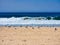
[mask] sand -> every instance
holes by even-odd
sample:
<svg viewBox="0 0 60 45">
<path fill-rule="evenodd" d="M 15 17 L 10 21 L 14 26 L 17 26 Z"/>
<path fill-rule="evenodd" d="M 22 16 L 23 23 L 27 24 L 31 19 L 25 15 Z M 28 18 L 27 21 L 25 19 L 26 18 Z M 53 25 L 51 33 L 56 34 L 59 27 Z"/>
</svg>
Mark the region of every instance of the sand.
<svg viewBox="0 0 60 45">
<path fill-rule="evenodd" d="M 12 27 L 8 27 L 2 26 L 4 27 L 0 27 L 0 45 L 60 45 L 60 27 L 16 27 L 10 26 Z"/>
</svg>

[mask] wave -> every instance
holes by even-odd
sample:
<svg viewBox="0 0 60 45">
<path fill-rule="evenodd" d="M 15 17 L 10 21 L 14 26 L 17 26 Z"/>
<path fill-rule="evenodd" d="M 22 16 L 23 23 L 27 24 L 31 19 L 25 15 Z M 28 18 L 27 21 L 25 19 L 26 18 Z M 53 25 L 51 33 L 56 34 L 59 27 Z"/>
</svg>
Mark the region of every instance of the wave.
<svg viewBox="0 0 60 45">
<path fill-rule="evenodd" d="M 29 24 L 36 25 L 34 24 L 38 25 L 41 24 L 39 25 L 44 24 L 49 25 L 47 24 L 52 25 L 50 24 L 54 25 L 52 24 L 56 25 L 54 24 L 59 25 L 60 25 L 60 20 L 42 20 L 44 19 L 40 20 L 36 20 L 40 17 L 18 17 L 20 18 L 16 17 L 18 18 L 14 17 L 10 17 L 12 18 L 0 18 L 0 25 L 31 25 Z"/>
</svg>

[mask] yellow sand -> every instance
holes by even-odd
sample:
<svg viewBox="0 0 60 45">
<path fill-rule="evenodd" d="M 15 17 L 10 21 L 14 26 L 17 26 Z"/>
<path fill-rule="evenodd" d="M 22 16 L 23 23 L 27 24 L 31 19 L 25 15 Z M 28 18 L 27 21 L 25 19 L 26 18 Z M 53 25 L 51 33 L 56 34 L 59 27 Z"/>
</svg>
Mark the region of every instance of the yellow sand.
<svg viewBox="0 0 60 45">
<path fill-rule="evenodd" d="M 36 27 L 0 27 L 0 45 L 60 45 L 60 27 L 39 27 L 40 28 Z M 54 29 L 56 28 L 56 30 Z"/>
</svg>

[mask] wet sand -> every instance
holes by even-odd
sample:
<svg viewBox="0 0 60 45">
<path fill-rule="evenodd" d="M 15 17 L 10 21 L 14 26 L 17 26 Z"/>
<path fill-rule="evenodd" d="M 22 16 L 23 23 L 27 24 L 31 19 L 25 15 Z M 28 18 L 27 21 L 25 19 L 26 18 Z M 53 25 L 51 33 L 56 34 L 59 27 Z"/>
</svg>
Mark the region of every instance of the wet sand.
<svg viewBox="0 0 60 45">
<path fill-rule="evenodd" d="M 4 27 L 0 27 L 0 45 L 60 45 L 60 27 L 14 27 L 10 26 L 12 27 L 8 27 L 2 26 Z"/>
</svg>

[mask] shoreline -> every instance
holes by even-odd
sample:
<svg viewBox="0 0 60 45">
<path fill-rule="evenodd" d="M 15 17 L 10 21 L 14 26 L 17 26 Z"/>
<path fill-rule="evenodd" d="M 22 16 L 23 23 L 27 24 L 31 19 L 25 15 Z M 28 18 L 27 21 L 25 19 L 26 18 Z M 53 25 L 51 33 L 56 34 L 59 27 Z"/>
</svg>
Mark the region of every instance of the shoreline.
<svg viewBox="0 0 60 45">
<path fill-rule="evenodd" d="M 29 27 L 27 26 L 32 27 L 60 27 L 60 24 L 28 24 L 24 25 L 26 24 L 23 24 L 19 25 L 0 25 L 1 28 L 3 26 L 8 27 L 12 27 L 10 26 L 15 27 Z"/>
</svg>

